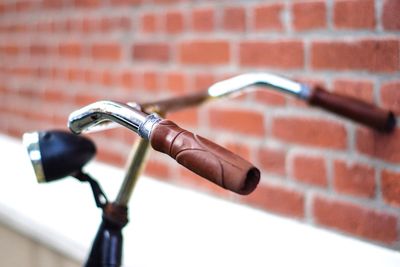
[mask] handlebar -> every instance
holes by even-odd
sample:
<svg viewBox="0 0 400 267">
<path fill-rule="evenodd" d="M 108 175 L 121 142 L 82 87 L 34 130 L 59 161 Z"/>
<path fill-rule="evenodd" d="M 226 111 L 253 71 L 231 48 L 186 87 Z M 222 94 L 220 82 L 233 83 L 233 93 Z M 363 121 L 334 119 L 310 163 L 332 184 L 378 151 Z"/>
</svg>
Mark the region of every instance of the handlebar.
<svg viewBox="0 0 400 267">
<path fill-rule="evenodd" d="M 382 132 L 390 132 L 396 127 L 396 118 L 392 112 L 362 101 L 358 99 L 329 92 L 318 86 L 314 87 L 272 74 L 266 73 L 246 73 L 216 83 L 210 86 L 206 91 L 194 94 L 153 102 L 139 104 L 135 103 L 127 103 L 146 112 L 155 112 L 161 114 L 189 107 L 198 105 L 213 99 L 217 99 L 242 93 L 253 86 L 259 86 L 280 91 L 287 94 L 292 95 L 304 101 L 313 106 L 317 106 L 331 112 L 348 118 Z M 104 123 L 102 126 L 108 127 Z"/>
<path fill-rule="evenodd" d="M 358 99 L 329 92 L 318 86 L 313 87 L 278 76 L 266 73 L 247 73 L 213 84 L 208 90 L 208 95 L 218 98 L 238 92 L 252 85 L 257 85 L 266 86 L 297 97 L 308 102 L 311 106 L 318 106 L 326 110 L 348 118 L 382 132 L 390 132 L 394 129 L 396 122 L 394 114 L 390 111 L 385 110 L 371 104 L 362 101 Z"/>
<path fill-rule="evenodd" d="M 307 100 L 310 105 L 322 107 L 324 109 L 343 116 L 375 129 L 382 132 L 391 132 L 395 128 L 396 122 L 394 114 L 390 111 L 385 110 L 371 104 L 361 101 L 357 99 L 332 93 L 325 90 L 319 87 L 315 87 Z"/>
<path fill-rule="evenodd" d="M 72 113 L 69 118 L 69 127 L 73 133 L 78 134 L 104 121 L 113 121 L 126 127 L 137 133 L 143 138 L 150 141 L 151 146 L 156 150 L 166 154 L 173 158 L 180 164 L 199 175 L 224 188 L 243 195 L 251 193 L 256 187 L 260 179 L 260 171 L 249 162 L 220 146 L 200 136 L 194 134 L 181 128 L 171 121 L 163 119 L 155 114 L 148 114 L 128 105 L 110 101 L 100 101 L 82 108 Z"/>
</svg>

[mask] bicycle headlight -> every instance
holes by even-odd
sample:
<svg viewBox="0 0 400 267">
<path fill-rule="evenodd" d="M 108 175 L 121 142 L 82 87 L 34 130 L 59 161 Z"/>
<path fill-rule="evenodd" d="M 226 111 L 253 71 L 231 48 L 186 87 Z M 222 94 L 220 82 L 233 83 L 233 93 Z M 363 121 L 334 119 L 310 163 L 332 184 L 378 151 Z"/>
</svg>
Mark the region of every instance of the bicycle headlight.
<svg viewBox="0 0 400 267">
<path fill-rule="evenodd" d="M 56 130 L 46 131 L 27 133 L 23 134 L 23 142 L 28 152 L 29 157 L 33 166 L 38 182 L 50 182 L 71 175 L 80 171 L 85 164 L 92 159 L 96 152 L 95 144 L 89 139 L 82 136 L 78 136 L 68 132 Z"/>
</svg>

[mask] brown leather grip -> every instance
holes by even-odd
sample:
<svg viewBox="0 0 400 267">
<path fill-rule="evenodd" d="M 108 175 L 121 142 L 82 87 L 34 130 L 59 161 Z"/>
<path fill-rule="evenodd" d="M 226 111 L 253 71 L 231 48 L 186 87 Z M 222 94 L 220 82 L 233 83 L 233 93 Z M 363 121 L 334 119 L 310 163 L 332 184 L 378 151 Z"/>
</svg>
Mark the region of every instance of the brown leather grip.
<svg viewBox="0 0 400 267">
<path fill-rule="evenodd" d="M 308 101 L 310 105 L 318 106 L 335 113 L 346 117 L 370 127 L 383 132 L 391 132 L 394 128 L 396 124 L 396 120 L 394 114 L 390 111 L 384 110 L 373 105 L 351 97 L 331 93 L 321 88 L 315 87 Z"/>
<path fill-rule="evenodd" d="M 250 163 L 239 156 L 212 142 L 204 138 L 182 129 L 174 123 L 168 120 L 163 120 L 155 125 L 151 133 L 150 142 L 153 148 L 158 151 L 167 154 L 173 158 L 179 163 L 197 174 L 224 188 L 243 195 L 251 193 L 256 187 L 260 179 L 260 171 Z"/>
</svg>

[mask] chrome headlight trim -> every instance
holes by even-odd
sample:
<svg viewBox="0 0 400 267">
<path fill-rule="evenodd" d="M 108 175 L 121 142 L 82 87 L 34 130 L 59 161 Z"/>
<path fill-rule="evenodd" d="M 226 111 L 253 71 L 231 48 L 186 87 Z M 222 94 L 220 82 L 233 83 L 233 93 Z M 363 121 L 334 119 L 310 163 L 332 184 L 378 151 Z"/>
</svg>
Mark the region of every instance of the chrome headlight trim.
<svg viewBox="0 0 400 267">
<path fill-rule="evenodd" d="M 27 149 L 28 155 L 34 170 L 36 177 L 37 181 L 40 183 L 45 183 L 46 181 L 44 172 L 42 164 L 42 158 L 40 150 L 39 141 L 39 132 L 32 132 L 30 133 L 25 133 L 23 136 L 23 143 L 26 149 Z"/>
</svg>

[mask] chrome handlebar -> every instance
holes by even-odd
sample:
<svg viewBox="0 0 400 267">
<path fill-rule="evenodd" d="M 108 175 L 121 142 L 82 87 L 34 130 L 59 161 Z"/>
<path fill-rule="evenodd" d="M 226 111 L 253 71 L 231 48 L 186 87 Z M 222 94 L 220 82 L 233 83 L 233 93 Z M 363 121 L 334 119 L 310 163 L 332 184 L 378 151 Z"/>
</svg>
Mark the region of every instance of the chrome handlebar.
<svg viewBox="0 0 400 267">
<path fill-rule="evenodd" d="M 311 91 L 309 87 L 303 84 L 276 75 L 265 73 L 246 73 L 248 74 L 243 74 L 218 82 L 209 87 L 208 94 L 212 97 L 217 98 L 226 96 L 235 93 L 241 92 L 244 88 L 255 85 L 271 87 L 277 89 L 282 92 L 294 95 L 302 99 L 308 99 L 310 95 Z"/>
<path fill-rule="evenodd" d="M 74 133 L 79 133 L 82 131 L 96 131 L 114 128 L 117 124 L 112 122 L 116 122 L 138 133 L 145 139 L 147 133 L 139 132 L 140 125 L 148 114 L 141 111 L 141 105 L 133 102 L 125 104 L 109 101 L 100 101 L 85 107 L 72 113 L 69 119 L 69 126 Z M 311 92 L 310 88 L 304 84 L 292 81 L 292 80 L 268 73 L 246 73 L 216 83 L 210 86 L 207 91 L 208 99 L 215 99 L 241 93 L 245 89 L 252 86 L 261 86 L 270 87 L 285 93 L 293 95 L 301 99 L 307 100 L 310 96 Z"/>
<path fill-rule="evenodd" d="M 149 140 L 153 126 L 161 119 L 157 114 L 148 114 L 128 105 L 111 101 L 99 101 L 84 107 L 71 113 L 68 120 L 68 126 L 73 133 L 78 134 L 84 131 L 88 131 L 95 126 L 107 121 L 115 122 L 124 126 L 127 128 L 132 130 L 140 135 L 143 139 Z"/>
</svg>

